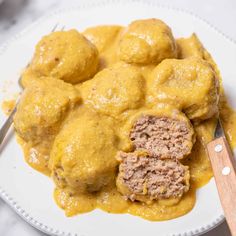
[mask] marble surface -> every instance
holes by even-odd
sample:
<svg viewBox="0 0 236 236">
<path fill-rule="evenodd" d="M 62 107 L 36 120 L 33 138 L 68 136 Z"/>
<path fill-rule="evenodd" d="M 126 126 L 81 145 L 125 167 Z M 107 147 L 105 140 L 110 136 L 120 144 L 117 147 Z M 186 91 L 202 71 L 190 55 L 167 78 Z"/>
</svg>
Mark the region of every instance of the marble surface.
<svg viewBox="0 0 236 236">
<path fill-rule="evenodd" d="M 0 6 L 0 45 L 17 33 L 33 21 L 37 19 L 41 16 L 55 10 L 57 8 L 68 7 L 68 5 L 74 6 L 86 1 L 87 0 L 82 0 L 78 1 L 74 0 L 11 0 L 5 0 Z M 185 9 L 189 10 L 205 19 L 234 40 L 236 42 L 236 29 L 233 24 L 236 22 L 236 0 L 207 0 L 203 1 L 183 0 L 159 0 L 158 3 Z M 11 209 L 0 199 L 0 236 L 43 236 L 45 235 L 32 227 L 26 223 Z M 225 222 L 213 230 L 205 234 L 204 236 L 230 236 L 230 234 L 226 223 Z"/>
</svg>

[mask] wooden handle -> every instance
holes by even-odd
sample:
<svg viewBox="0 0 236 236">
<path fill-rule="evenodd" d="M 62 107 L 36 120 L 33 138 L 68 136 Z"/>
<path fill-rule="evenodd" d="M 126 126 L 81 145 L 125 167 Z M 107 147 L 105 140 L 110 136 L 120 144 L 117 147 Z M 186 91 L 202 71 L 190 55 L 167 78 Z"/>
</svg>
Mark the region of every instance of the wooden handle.
<svg viewBox="0 0 236 236">
<path fill-rule="evenodd" d="M 236 161 L 227 142 L 225 138 L 221 137 L 216 139 L 208 144 L 207 147 L 208 154 L 211 161 L 212 166 L 221 202 L 225 214 L 226 220 L 229 226 L 232 236 L 236 236 Z"/>
</svg>

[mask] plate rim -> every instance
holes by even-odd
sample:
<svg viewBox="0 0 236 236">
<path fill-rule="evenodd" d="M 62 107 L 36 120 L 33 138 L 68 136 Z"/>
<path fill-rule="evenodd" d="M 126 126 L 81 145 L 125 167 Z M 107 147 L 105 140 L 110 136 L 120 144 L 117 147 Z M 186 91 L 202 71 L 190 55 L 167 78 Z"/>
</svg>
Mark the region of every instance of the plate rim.
<svg viewBox="0 0 236 236">
<path fill-rule="evenodd" d="M 154 0 L 125 0 L 127 1 L 119 0 L 99 0 L 95 1 L 91 0 L 90 2 L 82 3 L 66 8 L 61 7 L 44 15 L 24 28 L 23 30 L 11 37 L 0 45 L 0 56 L 8 49 L 11 44 L 19 38 L 22 37 L 29 31 L 42 22 L 47 20 L 49 18 L 62 14 L 66 12 L 86 10 L 86 9 L 100 7 L 100 6 L 116 4 L 121 3 L 127 4 L 128 3 L 136 3 L 145 5 L 150 6 L 154 6 L 158 8 L 163 9 L 175 11 L 179 13 L 185 14 L 194 18 L 200 21 L 205 24 L 217 33 L 221 35 L 224 39 L 236 46 L 236 40 L 224 33 L 214 25 L 212 24 L 202 17 L 191 11 L 183 8 L 174 7 L 170 5 L 162 4 L 159 3 Z M 61 231 L 57 229 L 54 229 L 45 224 L 38 221 L 28 213 L 0 186 L 0 198 L 18 214 L 24 221 L 28 223 L 35 228 L 45 233 L 50 235 L 61 236 L 79 236 L 79 233 L 74 233 Z M 184 231 L 181 233 L 175 234 L 170 235 L 172 236 L 197 236 L 201 235 L 210 231 L 222 223 L 225 219 L 224 215 L 222 214 L 215 218 L 210 224 L 205 225 L 200 228 L 189 231 Z"/>
</svg>

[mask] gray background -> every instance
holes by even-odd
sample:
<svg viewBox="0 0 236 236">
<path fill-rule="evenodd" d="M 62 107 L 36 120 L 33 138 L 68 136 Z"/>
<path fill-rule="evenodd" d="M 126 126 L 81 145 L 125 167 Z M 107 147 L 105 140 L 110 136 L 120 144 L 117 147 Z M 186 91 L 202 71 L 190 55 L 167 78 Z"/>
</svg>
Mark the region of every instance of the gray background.
<svg viewBox="0 0 236 236">
<path fill-rule="evenodd" d="M 20 31 L 30 23 L 43 15 L 55 10 L 57 8 L 72 6 L 77 5 L 86 1 L 66 0 L 5 0 L 5 2 L 0 5 L 0 45 L 10 38 L 12 36 Z M 235 25 L 236 21 L 236 0 L 159 0 L 155 2 L 165 5 L 186 9 L 200 16 L 205 19 L 227 35 L 236 41 L 236 29 Z M 18 216 L 0 199 L 0 236 L 44 236 L 44 234 L 38 231 L 26 223 Z M 205 234 L 204 236 L 230 236 L 229 230 L 225 222 L 213 230 Z"/>
</svg>

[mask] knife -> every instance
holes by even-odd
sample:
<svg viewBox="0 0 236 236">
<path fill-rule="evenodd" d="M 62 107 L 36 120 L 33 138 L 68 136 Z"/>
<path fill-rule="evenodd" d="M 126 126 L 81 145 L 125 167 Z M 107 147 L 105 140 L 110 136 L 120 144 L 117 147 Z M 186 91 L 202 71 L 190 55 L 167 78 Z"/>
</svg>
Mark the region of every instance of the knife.
<svg viewBox="0 0 236 236">
<path fill-rule="evenodd" d="M 216 183 L 222 206 L 224 211 L 225 217 L 231 232 L 232 236 L 236 236 L 236 160 L 227 141 L 222 124 L 219 117 L 217 124 L 213 141 L 209 142 L 207 145 L 207 150 L 209 158 L 211 162 L 212 167 Z"/>
</svg>

